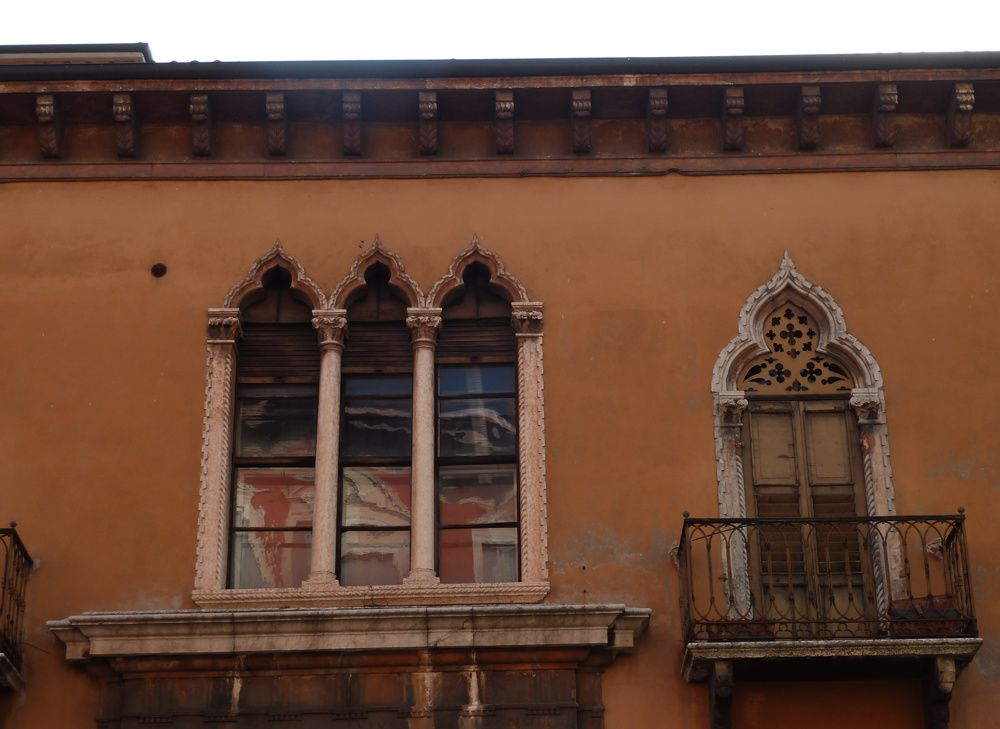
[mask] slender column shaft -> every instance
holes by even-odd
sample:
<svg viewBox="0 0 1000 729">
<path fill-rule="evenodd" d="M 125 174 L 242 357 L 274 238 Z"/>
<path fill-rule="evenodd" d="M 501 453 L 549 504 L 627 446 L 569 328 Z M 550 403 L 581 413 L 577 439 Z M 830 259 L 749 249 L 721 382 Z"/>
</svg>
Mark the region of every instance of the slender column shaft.
<svg viewBox="0 0 1000 729">
<path fill-rule="evenodd" d="M 336 574 L 336 540 L 338 516 L 338 500 L 341 369 L 344 329 L 346 325 L 346 311 L 333 310 L 329 311 L 314 311 L 313 323 L 317 330 L 321 351 L 321 362 L 318 403 L 312 543 L 312 554 L 310 574 L 304 586 L 308 588 L 332 587 L 338 584 Z"/>
<path fill-rule="evenodd" d="M 414 350 L 411 519 L 411 541 L 410 572 L 405 581 L 409 583 L 435 584 L 439 581 L 434 569 L 435 515 L 435 405 L 434 360 L 437 328 L 441 325 L 440 309 L 411 309 L 406 323 L 411 327 Z"/>
</svg>

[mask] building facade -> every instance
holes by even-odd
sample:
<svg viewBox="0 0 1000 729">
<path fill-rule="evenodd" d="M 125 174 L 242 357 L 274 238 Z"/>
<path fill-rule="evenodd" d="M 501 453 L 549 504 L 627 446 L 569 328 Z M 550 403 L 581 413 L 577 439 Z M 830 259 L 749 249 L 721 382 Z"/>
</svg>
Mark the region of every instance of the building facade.
<svg viewBox="0 0 1000 729">
<path fill-rule="evenodd" d="M 143 45 L 93 48 L 9 48 L 0 53 L 0 271 L 6 311 L 3 513 L 18 529 L 6 531 L 0 717 L 12 729 L 107 727 L 547 727 L 987 727 L 1000 706 L 998 538 L 992 522 L 1000 480 L 989 371 L 1000 249 L 1000 56 L 985 54 L 640 60 L 154 64 Z"/>
</svg>

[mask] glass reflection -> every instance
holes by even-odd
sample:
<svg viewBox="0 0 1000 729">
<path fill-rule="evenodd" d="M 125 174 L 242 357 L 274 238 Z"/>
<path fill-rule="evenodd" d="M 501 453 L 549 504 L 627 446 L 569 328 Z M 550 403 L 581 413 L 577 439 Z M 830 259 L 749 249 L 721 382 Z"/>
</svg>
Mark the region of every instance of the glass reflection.
<svg viewBox="0 0 1000 729">
<path fill-rule="evenodd" d="M 344 388 L 345 396 L 350 398 L 357 397 L 388 396 L 410 396 L 412 392 L 412 376 L 408 374 L 396 376 L 376 375 L 344 375 Z"/>
<path fill-rule="evenodd" d="M 410 497 L 411 477 L 409 468 L 345 467 L 343 471 L 343 524 L 347 526 L 408 526 L 410 522 Z"/>
<path fill-rule="evenodd" d="M 312 525 L 314 493 L 314 470 L 310 468 L 238 468 L 235 474 L 235 506 L 233 526 L 255 528 L 308 527 Z"/>
<path fill-rule="evenodd" d="M 311 533 L 307 531 L 252 531 L 234 533 L 232 556 L 230 560 L 230 583 L 233 588 L 245 588 L 298 587 L 308 575 L 311 561 Z"/>
<path fill-rule="evenodd" d="M 439 531 L 440 561 L 439 568 L 440 580 L 444 583 L 488 582 L 513 582 L 518 580 L 518 559 L 517 528 L 501 528 L 448 529 Z"/>
<path fill-rule="evenodd" d="M 409 571 L 410 553 L 410 534 L 408 530 L 385 531 L 352 531 L 342 533 L 341 550 L 341 572 L 339 576 L 341 584 L 354 586 L 365 585 L 400 584 Z"/>
<path fill-rule="evenodd" d="M 291 456 L 312 456 L 315 451 L 317 412 L 317 400 L 309 398 L 285 398 L 257 399 L 239 399 L 237 418 L 239 425 L 237 435 L 236 454 L 240 457 Z"/>
<path fill-rule="evenodd" d="M 516 521 L 516 470 L 513 464 L 497 465 L 461 466 L 441 466 L 439 472 L 440 523 L 445 525 L 484 524 Z"/>
<path fill-rule="evenodd" d="M 408 457 L 411 448 L 412 410 L 410 399 L 404 400 L 353 400 L 344 406 L 343 455 L 346 457 Z"/>
<path fill-rule="evenodd" d="M 441 400 L 439 415 L 439 454 L 445 457 L 511 455 L 515 454 L 516 444 L 516 410 L 513 398 L 503 398 L 475 399 Z"/>
</svg>

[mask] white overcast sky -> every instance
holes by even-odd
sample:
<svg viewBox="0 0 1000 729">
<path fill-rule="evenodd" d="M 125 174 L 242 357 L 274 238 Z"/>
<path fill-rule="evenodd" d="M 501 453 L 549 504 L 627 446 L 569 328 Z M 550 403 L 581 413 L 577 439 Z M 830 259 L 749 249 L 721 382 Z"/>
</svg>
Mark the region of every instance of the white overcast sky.
<svg viewBox="0 0 1000 729">
<path fill-rule="evenodd" d="M 89 0 L 52 0 L 36 3 L 7 0 L 0 19 L 0 44 L 149 42 L 156 61 L 489 58 L 722 55 L 1000 50 L 1000 0 L 951 2 L 915 0 L 811 0 L 760 2 L 723 0 L 570 2 L 546 0 L 365 0 L 314 2 L 299 0 L 200 0 L 121 1 Z"/>
</svg>

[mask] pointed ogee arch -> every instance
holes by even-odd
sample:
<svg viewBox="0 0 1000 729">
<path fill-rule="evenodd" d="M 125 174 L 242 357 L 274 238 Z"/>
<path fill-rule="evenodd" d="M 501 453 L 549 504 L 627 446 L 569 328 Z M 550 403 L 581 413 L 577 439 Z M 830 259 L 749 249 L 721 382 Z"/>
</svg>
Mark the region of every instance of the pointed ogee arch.
<svg viewBox="0 0 1000 729">
<path fill-rule="evenodd" d="M 371 245 L 354 260 L 348 273 L 336 286 L 329 298 L 329 309 L 343 309 L 353 293 L 366 285 L 365 272 L 373 263 L 382 263 L 390 270 L 390 283 L 402 291 L 409 307 L 420 307 L 425 298 L 420 285 L 407 272 L 400 256 L 383 245 L 377 233 Z"/>
<path fill-rule="evenodd" d="M 287 251 L 280 240 L 276 240 L 274 246 L 265 254 L 254 261 L 245 277 L 228 291 L 223 301 L 222 308 L 237 308 L 246 296 L 253 291 L 263 288 L 262 279 L 269 270 L 279 266 L 285 268 L 292 277 L 291 288 L 301 292 L 306 296 L 314 309 L 324 309 L 326 304 L 326 298 L 320 286 L 307 275 L 303 266 L 299 259 Z"/>
<path fill-rule="evenodd" d="M 426 305 L 432 307 L 440 307 L 449 294 L 464 285 L 463 273 L 470 264 L 477 262 L 486 266 L 490 272 L 490 282 L 502 288 L 510 299 L 511 303 L 528 302 L 529 300 L 526 288 L 519 280 L 507 271 L 502 261 L 497 254 L 482 245 L 478 235 L 474 235 L 470 244 L 451 261 L 448 272 L 433 285 L 426 299 Z"/>
</svg>

